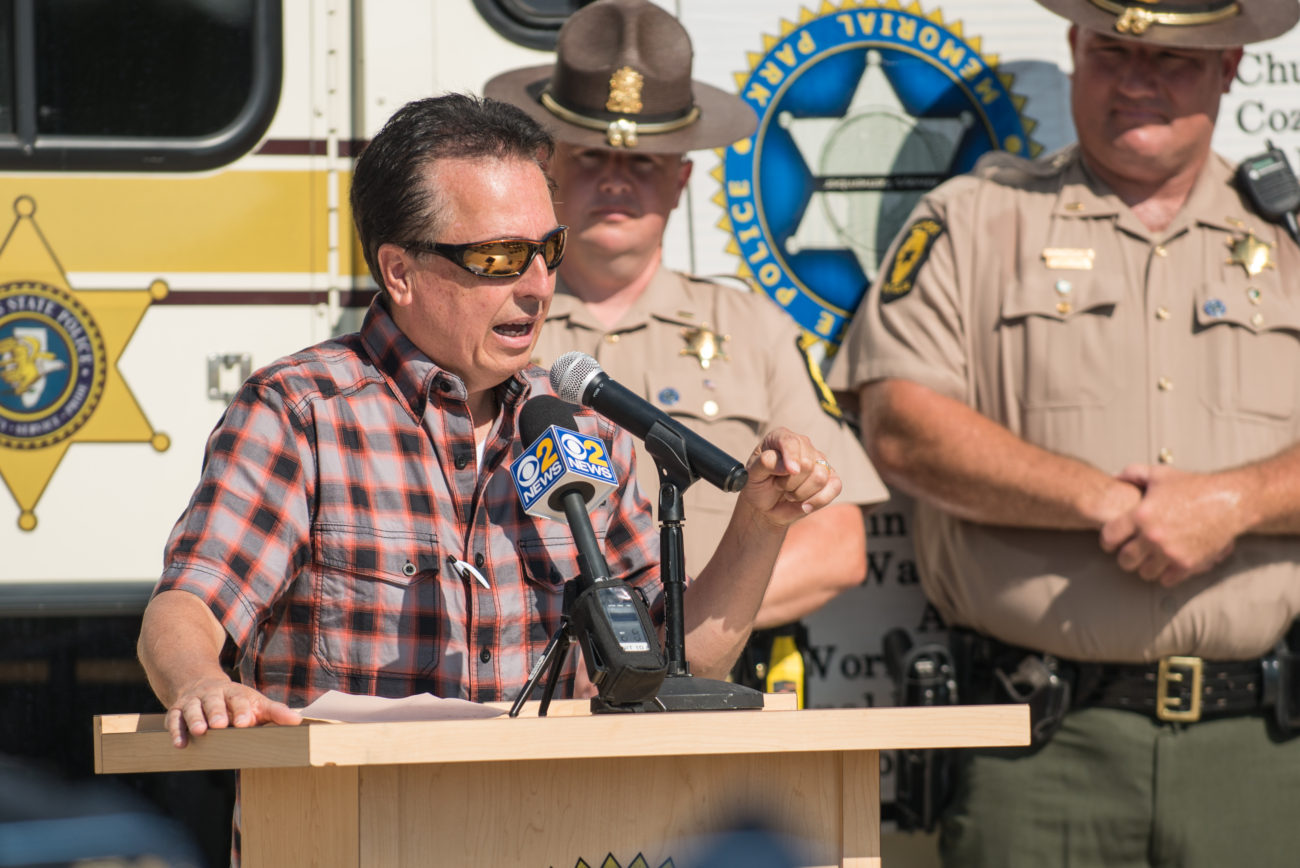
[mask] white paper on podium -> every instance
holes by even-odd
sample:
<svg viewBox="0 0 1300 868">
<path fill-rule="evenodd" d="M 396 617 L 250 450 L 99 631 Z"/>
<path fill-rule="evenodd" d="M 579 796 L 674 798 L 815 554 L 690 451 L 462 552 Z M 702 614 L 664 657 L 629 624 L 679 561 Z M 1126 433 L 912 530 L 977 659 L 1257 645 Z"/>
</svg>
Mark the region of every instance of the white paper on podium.
<svg viewBox="0 0 1300 868">
<path fill-rule="evenodd" d="M 330 690 L 305 707 L 298 710 L 305 719 L 324 722 L 347 722 L 351 723 L 442 720 L 488 718 L 499 716 L 506 712 L 496 708 L 455 698 L 441 698 L 425 693 L 397 699 L 365 695 L 356 695 Z"/>
</svg>

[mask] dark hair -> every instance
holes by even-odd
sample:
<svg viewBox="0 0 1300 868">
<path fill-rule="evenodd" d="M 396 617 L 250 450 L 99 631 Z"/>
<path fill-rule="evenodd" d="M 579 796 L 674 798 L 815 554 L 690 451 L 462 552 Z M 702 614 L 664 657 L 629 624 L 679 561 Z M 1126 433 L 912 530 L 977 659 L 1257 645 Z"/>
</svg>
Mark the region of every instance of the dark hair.
<svg viewBox="0 0 1300 868">
<path fill-rule="evenodd" d="M 437 191 L 429 191 L 425 176 L 426 167 L 439 160 L 473 158 L 543 162 L 551 156 L 554 146 L 551 134 L 521 110 L 505 102 L 463 94 L 453 93 L 412 101 L 396 111 L 365 148 L 355 163 L 350 196 L 354 222 L 370 273 L 381 288 L 385 287 L 378 267 L 377 250 L 385 243 L 404 244 L 437 226 L 441 208 Z"/>
</svg>

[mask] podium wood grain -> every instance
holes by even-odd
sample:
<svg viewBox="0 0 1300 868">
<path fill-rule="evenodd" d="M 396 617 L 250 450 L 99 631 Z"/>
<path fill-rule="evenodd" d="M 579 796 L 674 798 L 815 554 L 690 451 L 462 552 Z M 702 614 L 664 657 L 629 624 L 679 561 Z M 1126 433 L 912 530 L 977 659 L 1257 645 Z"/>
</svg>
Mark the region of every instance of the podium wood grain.
<svg viewBox="0 0 1300 868">
<path fill-rule="evenodd" d="M 639 855 L 649 868 L 690 865 L 691 843 L 752 818 L 807 845 L 803 865 L 878 868 L 879 860 L 879 751 L 901 748 L 1023 745 L 1028 742 L 1028 713 L 1024 706 L 736 711 L 663 714 L 589 715 L 586 702 L 554 702 L 547 718 L 537 718 L 535 703 L 518 718 L 361 724 L 308 723 L 302 726 L 210 731 L 180 751 L 171 746 L 159 714 L 96 717 L 96 770 L 101 773 L 241 768 L 244 866 L 321 866 L 536 865 L 540 868 L 603 864 L 608 854 L 625 868 Z"/>
</svg>

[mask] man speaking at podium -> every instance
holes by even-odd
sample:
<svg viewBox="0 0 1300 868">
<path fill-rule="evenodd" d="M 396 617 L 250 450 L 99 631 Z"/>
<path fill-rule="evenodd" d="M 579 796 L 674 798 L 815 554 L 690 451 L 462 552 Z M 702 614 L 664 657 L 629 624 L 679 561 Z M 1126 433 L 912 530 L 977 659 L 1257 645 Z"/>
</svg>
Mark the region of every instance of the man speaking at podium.
<svg viewBox="0 0 1300 868">
<path fill-rule="evenodd" d="M 303 350 L 257 372 L 245 383 L 209 439 L 200 483 L 167 543 L 164 572 L 145 614 L 138 650 L 178 748 L 212 728 L 298 722 L 297 708 L 329 689 L 388 696 L 424 693 L 482 701 L 513 699 L 560 623 L 564 583 L 577 573 L 577 553 L 567 527 L 524 515 L 508 467 L 520 455 L 519 414 L 530 395 L 550 392 L 546 371 L 529 364 L 564 251 L 566 228 L 558 224 L 542 163 L 553 152 L 550 136 L 523 112 L 505 103 L 448 94 L 407 104 L 394 115 L 357 160 L 350 201 L 367 264 L 381 289 L 359 331 Z M 745 459 L 748 478 L 714 558 L 689 587 L 683 605 L 687 655 L 696 676 L 724 678 L 748 635 L 787 529 L 795 520 L 828 504 L 842 488 L 836 474 L 807 438 L 782 429 L 769 433 Z M 604 440 L 620 485 L 590 516 L 612 573 L 655 599 L 660 592 L 658 537 L 649 505 L 636 485 L 632 437 L 584 408 L 575 415 L 579 433 Z M 573 690 L 572 659 L 558 691 Z"/>
</svg>

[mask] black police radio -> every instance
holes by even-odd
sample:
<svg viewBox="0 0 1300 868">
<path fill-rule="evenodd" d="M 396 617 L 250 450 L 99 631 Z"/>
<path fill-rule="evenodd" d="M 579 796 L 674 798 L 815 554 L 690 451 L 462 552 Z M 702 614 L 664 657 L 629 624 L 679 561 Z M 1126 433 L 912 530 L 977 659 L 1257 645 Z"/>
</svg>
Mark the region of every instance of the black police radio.
<svg viewBox="0 0 1300 868">
<path fill-rule="evenodd" d="M 1283 225 L 1296 243 L 1300 245 L 1300 231 L 1295 214 L 1300 207 L 1300 185 L 1284 153 L 1270 141 L 1266 141 L 1267 150 L 1263 153 L 1243 160 L 1238 167 L 1236 174 L 1237 184 L 1259 213 L 1268 220 Z"/>
</svg>

